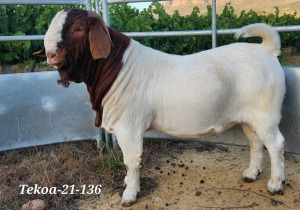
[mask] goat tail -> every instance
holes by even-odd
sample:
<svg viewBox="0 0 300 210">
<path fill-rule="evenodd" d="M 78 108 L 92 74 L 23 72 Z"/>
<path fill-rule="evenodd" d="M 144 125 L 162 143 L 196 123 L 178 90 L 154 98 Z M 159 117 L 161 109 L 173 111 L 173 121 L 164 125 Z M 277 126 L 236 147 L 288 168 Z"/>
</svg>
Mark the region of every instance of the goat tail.
<svg viewBox="0 0 300 210">
<path fill-rule="evenodd" d="M 280 37 L 277 31 L 276 31 L 269 25 L 262 23 L 258 23 L 254 24 L 251 24 L 241 28 L 235 35 L 236 40 L 240 37 L 260 37 L 263 39 L 262 44 L 270 53 L 271 54 L 275 56 L 279 56 L 280 54 L 280 48 L 281 46 Z"/>
</svg>

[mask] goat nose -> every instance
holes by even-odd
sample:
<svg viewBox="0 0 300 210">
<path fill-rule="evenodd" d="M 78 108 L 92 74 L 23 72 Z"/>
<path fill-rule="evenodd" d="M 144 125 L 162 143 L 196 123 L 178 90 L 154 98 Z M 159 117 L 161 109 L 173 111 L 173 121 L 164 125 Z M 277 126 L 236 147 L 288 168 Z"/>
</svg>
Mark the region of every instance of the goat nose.
<svg viewBox="0 0 300 210">
<path fill-rule="evenodd" d="M 49 53 L 51 52 L 47 53 L 47 57 L 49 58 L 52 58 L 56 56 L 56 53 Z"/>
</svg>

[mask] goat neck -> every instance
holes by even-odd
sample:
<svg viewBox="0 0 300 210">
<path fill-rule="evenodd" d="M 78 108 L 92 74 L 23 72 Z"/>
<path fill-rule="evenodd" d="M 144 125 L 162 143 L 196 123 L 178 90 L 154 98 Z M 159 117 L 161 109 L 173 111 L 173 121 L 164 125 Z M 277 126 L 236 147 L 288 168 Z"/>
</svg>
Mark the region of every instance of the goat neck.
<svg viewBox="0 0 300 210">
<path fill-rule="evenodd" d="M 111 28 L 109 28 L 109 32 L 111 37 L 112 43 L 112 47 L 111 51 L 109 55 L 106 59 L 98 59 L 86 64 L 87 66 L 84 81 L 87 87 L 92 105 L 92 107 L 96 112 L 95 126 L 98 127 L 102 124 L 102 114 L 103 112 L 102 101 L 104 97 L 109 90 L 113 83 L 117 77 L 121 69 L 123 64 L 122 59 L 123 59 L 123 55 L 128 46 L 130 42 L 130 38 L 119 32 L 118 32 Z"/>
</svg>

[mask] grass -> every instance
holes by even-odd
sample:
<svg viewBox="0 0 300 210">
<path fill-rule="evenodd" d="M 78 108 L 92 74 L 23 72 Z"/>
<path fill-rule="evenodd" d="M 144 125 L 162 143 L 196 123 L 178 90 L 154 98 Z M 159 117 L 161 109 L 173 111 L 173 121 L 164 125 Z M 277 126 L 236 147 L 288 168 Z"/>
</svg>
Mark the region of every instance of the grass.
<svg viewBox="0 0 300 210">
<path fill-rule="evenodd" d="M 115 152 L 109 149 L 98 150 L 94 141 L 87 142 L 67 143 L 22 149 L 0 152 L 0 209 L 20 209 L 22 205 L 31 200 L 41 199 L 47 202 L 47 209 L 74 209 L 76 206 L 76 200 L 83 199 L 89 196 L 85 195 L 71 194 L 62 196 L 58 195 L 27 195 L 29 194 L 20 195 L 20 184 L 26 184 L 33 187 L 35 183 L 43 187 L 56 187 L 60 189 L 63 184 L 74 185 L 79 188 L 83 185 L 95 185 L 99 184 L 108 186 L 112 179 L 117 176 L 122 177 L 125 175 L 125 169 L 122 160 L 122 156 L 120 152 Z"/>
<path fill-rule="evenodd" d="M 59 194 L 55 195 L 51 194 L 40 195 L 20 194 L 21 190 L 20 185 L 25 184 L 33 187 L 35 183 L 42 187 L 56 187 L 61 190 L 63 185 L 74 185 L 78 188 L 84 185 L 101 185 L 101 191 L 105 193 L 113 192 L 113 194 L 117 193 L 121 195 L 124 189 L 123 185 L 126 172 L 121 151 L 108 148 L 97 149 L 95 141 L 81 141 L 77 142 L 64 142 L 64 143 L 0 152 L 0 210 L 10 210 L 21 209 L 22 205 L 34 199 L 40 199 L 46 202 L 46 210 L 69 209 L 76 209 L 79 201 L 95 198 L 99 198 L 97 194 L 69 194 L 63 195 Z M 142 161 L 142 173 L 146 173 L 150 168 L 154 168 L 158 161 L 163 155 L 174 156 L 174 149 L 170 150 L 171 146 L 175 148 L 175 144 L 168 141 L 145 140 Z M 142 196 L 149 194 L 157 185 L 154 180 L 143 177 L 141 179 L 141 185 L 145 186 Z"/>
<path fill-rule="evenodd" d="M 110 148 L 104 147 L 100 153 L 99 158 L 100 159 L 97 159 L 95 163 L 99 170 L 99 171 L 103 171 L 110 170 L 113 168 L 123 168 L 125 165 L 123 161 L 122 155 L 121 151 L 114 151 L 114 150 Z"/>
</svg>

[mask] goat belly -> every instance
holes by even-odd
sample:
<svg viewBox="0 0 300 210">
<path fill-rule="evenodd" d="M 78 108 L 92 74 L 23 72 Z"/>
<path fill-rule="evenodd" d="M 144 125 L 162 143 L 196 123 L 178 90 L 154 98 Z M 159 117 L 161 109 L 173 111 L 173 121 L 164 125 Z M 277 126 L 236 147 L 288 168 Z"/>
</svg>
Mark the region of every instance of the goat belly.
<svg viewBox="0 0 300 210">
<path fill-rule="evenodd" d="M 190 127 L 185 129 L 183 125 L 183 129 L 174 129 L 166 128 L 155 125 L 154 125 L 148 130 L 161 132 L 175 137 L 184 138 L 201 138 L 214 136 L 218 136 L 223 132 L 237 124 L 236 122 L 230 122 L 230 123 L 223 125 L 215 125 L 203 130 L 195 129 L 190 129 Z"/>
</svg>

